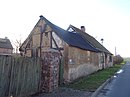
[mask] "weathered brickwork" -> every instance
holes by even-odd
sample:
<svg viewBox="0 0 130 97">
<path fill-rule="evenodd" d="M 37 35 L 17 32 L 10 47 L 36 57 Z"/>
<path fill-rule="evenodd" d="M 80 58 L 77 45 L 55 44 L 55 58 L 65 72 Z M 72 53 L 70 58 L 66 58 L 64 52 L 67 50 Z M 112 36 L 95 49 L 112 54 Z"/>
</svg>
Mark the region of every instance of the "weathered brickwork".
<svg viewBox="0 0 130 97">
<path fill-rule="evenodd" d="M 42 92 L 51 92 L 57 88 L 58 88 L 59 71 L 59 52 L 58 52 L 54 50 L 49 50 L 42 52 L 41 58 L 42 56 L 42 62 L 41 66 L 42 65 L 41 80 L 41 86 Z"/>
</svg>

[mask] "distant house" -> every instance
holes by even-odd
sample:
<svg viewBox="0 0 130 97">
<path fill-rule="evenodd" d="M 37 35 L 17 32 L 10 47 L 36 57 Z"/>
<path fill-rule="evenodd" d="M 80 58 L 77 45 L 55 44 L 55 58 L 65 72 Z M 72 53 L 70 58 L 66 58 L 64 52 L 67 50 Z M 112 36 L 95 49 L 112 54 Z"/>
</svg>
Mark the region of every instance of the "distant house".
<svg viewBox="0 0 130 97">
<path fill-rule="evenodd" d="M 109 51 L 101 44 L 92 36 L 86 33 L 85 31 L 85 27 L 83 26 L 81 26 L 81 29 L 79 29 L 75 27 L 72 25 L 71 24 L 68 28 L 68 31 L 74 32 L 79 34 L 88 42 L 95 48 L 100 51 L 98 53 L 99 61 L 99 65 L 101 68 L 102 70 L 104 68 L 113 66 L 113 54 Z"/>
<path fill-rule="evenodd" d="M 9 39 L 7 38 L 0 38 L 0 55 L 11 55 L 13 52 L 13 47 Z"/>
<path fill-rule="evenodd" d="M 84 37 L 75 30 L 75 31 L 70 31 L 70 28 L 68 31 L 61 28 L 52 23 L 42 16 L 41 15 L 39 20 L 27 38 L 23 43 L 20 48 L 20 52 L 25 56 L 32 57 L 41 57 L 41 53 L 45 51 L 43 50 L 50 49 L 54 49 L 60 52 L 61 56 L 61 59 L 63 59 L 63 63 L 62 61 L 60 65 L 61 66 L 64 68 L 60 71 L 63 71 L 61 75 L 63 75 L 64 81 L 69 82 L 70 82 L 80 77 L 85 76 L 94 72 L 102 68 L 99 65 L 100 61 L 99 56 L 102 56 L 102 51 L 91 44 L 91 42 L 87 41 Z M 71 29 L 73 30 L 73 28 Z M 111 56 L 111 53 L 110 54 Z"/>
</svg>

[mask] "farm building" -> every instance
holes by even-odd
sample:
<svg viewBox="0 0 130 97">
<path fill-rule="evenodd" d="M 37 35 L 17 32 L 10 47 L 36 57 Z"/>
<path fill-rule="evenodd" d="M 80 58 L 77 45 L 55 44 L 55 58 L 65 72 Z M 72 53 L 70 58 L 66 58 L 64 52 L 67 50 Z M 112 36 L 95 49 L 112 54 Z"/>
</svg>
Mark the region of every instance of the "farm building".
<svg viewBox="0 0 130 97">
<path fill-rule="evenodd" d="M 99 44 L 94 38 L 91 43 L 90 41 L 92 41 L 87 39 L 86 40 L 87 34 L 84 36 L 81 30 L 71 25 L 68 29 L 68 31 L 61 28 L 47 20 L 45 17 L 42 16 L 41 15 L 39 20 L 29 35 L 20 48 L 20 52 L 21 52 L 23 56 L 32 57 L 42 57 L 42 52 L 44 52 L 47 50 L 55 50 L 59 52 L 60 54 L 60 62 L 59 66 L 60 68 L 59 73 L 60 77 L 62 76 L 65 82 L 70 82 L 80 77 L 85 76 L 94 72 L 98 70 L 103 68 L 103 65 L 101 64 L 105 64 L 109 62 L 110 60 L 105 61 L 105 59 L 111 59 L 111 62 L 110 64 L 112 64 L 112 57 L 109 57 L 113 55 L 112 54 L 104 48 L 106 50 L 104 51 L 99 48 L 96 47 L 101 46 L 100 42 Z M 70 27 L 72 30 L 74 31 L 70 31 Z M 96 46 L 96 43 L 98 43 L 98 46 Z M 104 65 L 104 69 L 106 66 L 107 65 Z M 94 37 L 90 37 L 88 38 L 92 38 Z M 103 47 L 104 46 L 100 47 L 103 48 Z M 95 43 L 92 42 L 94 41 Z"/>
<path fill-rule="evenodd" d="M 3 38 L 0 38 L 0 55 L 12 55 L 13 51 L 13 47 L 10 41 L 7 37 Z"/>
<path fill-rule="evenodd" d="M 71 24 L 68 28 L 68 31 L 77 33 L 81 35 L 82 37 L 83 38 L 87 41 L 95 48 L 101 52 L 98 54 L 99 59 L 98 57 L 99 61 L 99 66 L 102 68 L 111 67 L 113 64 L 113 54 L 109 51 L 101 44 L 92 36 L 86 33 L 85 31 L 85 27 L 83 26 L 81 26 L 81 29 L 79 29 L 75 27 L 72 25 Z"/>
</svg>

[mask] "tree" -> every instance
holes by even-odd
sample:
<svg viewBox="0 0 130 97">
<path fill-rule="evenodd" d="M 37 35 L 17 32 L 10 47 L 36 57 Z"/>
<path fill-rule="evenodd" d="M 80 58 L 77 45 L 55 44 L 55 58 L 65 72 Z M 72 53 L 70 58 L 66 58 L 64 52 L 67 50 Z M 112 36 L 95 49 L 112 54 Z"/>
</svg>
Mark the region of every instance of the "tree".
<svg viewBox="0 0 130 97">
<path fill-rule="evenodd" d="M 20 37 L 21 38 L 14 40 L 16 41 L 12 41 L 13 45 L 15 46 L 14 49 L 14 53 L 17 53 L 15 54 L 19 53 L 19 49 L 22 44 L 22 38 Z"/>
</svg>

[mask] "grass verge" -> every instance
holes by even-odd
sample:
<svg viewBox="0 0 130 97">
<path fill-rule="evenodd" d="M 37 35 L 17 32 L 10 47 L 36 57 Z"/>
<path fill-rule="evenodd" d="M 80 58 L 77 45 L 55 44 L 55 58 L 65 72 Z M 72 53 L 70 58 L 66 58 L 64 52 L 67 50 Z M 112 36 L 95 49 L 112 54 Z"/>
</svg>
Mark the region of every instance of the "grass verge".
<svg viewBox="0 0 130 97">
<path fill-rule="evenodd" d="M 125 62 L 121 62 L 123 63 L 117 65 L 117 64 L 112 67 L 102 70 L 96 72 L 92 74 L 85 77 L 79 79 L 73 82 L 66 86 L 66 87 L 80 90 L 93 91 L 94 91 L 101 85 L 109 78 L 115 74 L 121 67 L 124 63 L 125 65 Z"/>
</svg>

